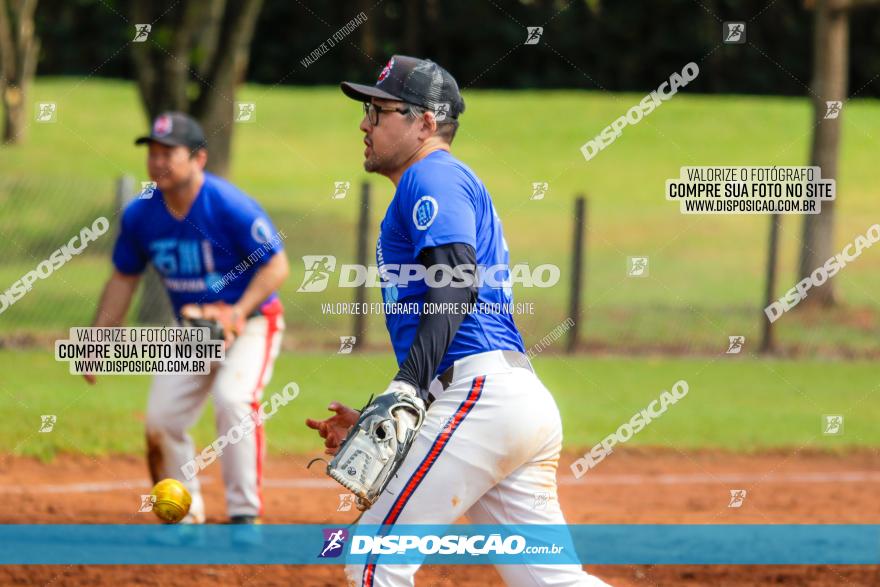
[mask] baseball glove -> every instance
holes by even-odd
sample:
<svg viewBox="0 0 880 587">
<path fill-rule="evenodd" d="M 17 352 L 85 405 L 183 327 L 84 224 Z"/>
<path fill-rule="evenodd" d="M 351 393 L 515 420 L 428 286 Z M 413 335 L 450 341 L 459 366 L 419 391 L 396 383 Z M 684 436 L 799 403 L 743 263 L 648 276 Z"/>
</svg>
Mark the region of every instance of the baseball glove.
<svg viewBox="0 0 880 587">
<path fill-rule="evenodd" d="M 234 307 L 223 302 L 216 302 L 204 305 L 190 304 L 184 305 L 181 309 L 181 325 L 189 327 L 209 327 L 211 338 L 215 340 L 225 340 L 228 347 L 245 328 L 245 320 Z"/>
<path fill-rule="evenodd" d="M 350 490 L 357 498 L 358 509 L 367 510 L 378 498 L 396 472 L 412 445 L 424 420 L 426 410 L 423 400 L 408 391 L 390 390 L 371 401 L 362 411 L 357 422 L 351 429 L 327 469 L 328 475 Z"/>
<path fill-rule="evenodd" d="M 225 340 L 225 331 L 220 321 L 201 318 L 182 318 L 181 321 L 182 326 L 189 327 L 207 327 L 210 331 L 210 338 L 213 340 Z"/>
</svg>

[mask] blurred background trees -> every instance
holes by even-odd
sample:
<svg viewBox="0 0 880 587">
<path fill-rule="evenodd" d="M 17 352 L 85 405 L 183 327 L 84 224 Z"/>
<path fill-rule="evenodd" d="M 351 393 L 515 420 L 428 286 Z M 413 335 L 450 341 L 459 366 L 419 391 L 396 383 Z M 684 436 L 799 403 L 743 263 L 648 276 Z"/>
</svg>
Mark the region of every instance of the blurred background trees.
<svg viewBox="0 0 880 587">
<path fill-rule="evenodd" d="M 378 4 L 368 0 L 341 0 L 336 2 L 264 0 L 256 24 L 246 76 L 248 82 L 291 85 L 336 84 L 342 79 L 371 79 L 393 52 L 429 56 L 453 71 L 462 85 L 484 88 L 602 88 L 612 91 L 640 91 L 652 88 L 686 62 L 706 56 L 706 71 L 688 87 L 688 92 L 804 95 L 811 76 L 813 16 L 801 0 L 707 0 L 623 1 L 547 0 L 483 2 L 468 0 L 386 0 Z M 122 50 L 134 36 L 134 5 L 148 5 L 153 19 L 171 9 L 153 25 L 159 29 L 180 10 L 177 4 L 211 5 L 215 0 L 136 2 L 132 0 L 41 0 L 36 16 L 41 45 L 39 75 L 90 75 L 98 64 L 105 62 L 95 76 L 136 79 L 130 50 Z M 851 87 L 859 88 L 873 80 L 880 69 L 880 17 L 875 10 L 864 10 L 851 22 L 849 78 Z M 299 61 L 362 10 L 369 20 L 314 65 L 304 68 Z M 720 43 L 723 20 L 746 21 L 748 42 L 744 51 Z M 544 26 L 541 45 L 523 46 L 526 26 Z M 208 50 L 207 44 L 188 45 L 194 65 Z M 880 97 L 880 85 L 875 81 L 859 95 Z M 585 75 L 571 75 L 573 64 Z M 516 59 L 498 57 L 516 51 Z"/>
</svg>

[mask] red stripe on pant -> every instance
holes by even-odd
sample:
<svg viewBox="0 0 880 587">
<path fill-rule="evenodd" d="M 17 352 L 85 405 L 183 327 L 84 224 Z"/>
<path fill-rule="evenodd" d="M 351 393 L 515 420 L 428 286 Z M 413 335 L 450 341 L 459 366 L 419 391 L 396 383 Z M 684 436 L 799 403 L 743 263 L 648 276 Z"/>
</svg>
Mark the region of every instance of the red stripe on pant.
<svg viewBox="0 0 880 587">
<path fill-rule="evenodd" d="M 256 448 L 256 461 L 257 491 L 259 502 L 259 515 L 263 515 L 262 484 L 263 466 L 265 443 L 263 426 L 259 414 L 260 403 L 257 396 L 263 387 L 263 381 L 271 356 L 272 345 L 274 337 L 278 330 L 278 318 L 281 312 L 268 312 L 264 315 L 267 319 L 268 325 L 262 364 L 256 384 L 252 393 L 252 399 L 251 406 L 253 410 L 256 424 L 255 434 Z"/>
<path fill-rule="evenodd" d="M 406 504 L 435 462 L 457 428 L 467 415 L 473 408 L 480 396 L 485 382 L 485 375 L 474 378 L 469 394 L 456 411 L 449 423 L 438 435 L 425 457 L 416 469 L 396 499 L 382 523 L 387 528 L 381 531 L 386 533 L 397 520 Z M 377 555 L 371 555 L 364 570 L 362 583 L 364 587 L 373 587 Z"/>
</svg>

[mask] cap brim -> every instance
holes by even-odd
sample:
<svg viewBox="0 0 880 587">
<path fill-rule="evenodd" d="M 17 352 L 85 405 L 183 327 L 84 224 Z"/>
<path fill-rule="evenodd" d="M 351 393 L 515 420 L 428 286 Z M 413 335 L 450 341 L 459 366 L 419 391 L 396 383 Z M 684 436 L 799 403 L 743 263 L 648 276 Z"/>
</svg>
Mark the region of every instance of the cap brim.
<svg viewBox="0 0 880 587">
<path fill-rule="evenodd" d="M 373 86 L 348 82 L 342 82 L 340 86 L 344 94 L 352 99 L 363 102 L 368 102 L 373 98 L 385 99 L 389 100 L 402 101 L 400 97 L 391 94 Z"/>
<path fill-rule="evenodd" d="M 181 142 L 169 139 L 156 138 L 149 136 L 143 136 L 136 139 L 135 145 L 140 145 L 152 143 L 157 143 L 165 146 L 172 147 L 178 146 L 191 147 L 188 144 Z"/>
</svg>

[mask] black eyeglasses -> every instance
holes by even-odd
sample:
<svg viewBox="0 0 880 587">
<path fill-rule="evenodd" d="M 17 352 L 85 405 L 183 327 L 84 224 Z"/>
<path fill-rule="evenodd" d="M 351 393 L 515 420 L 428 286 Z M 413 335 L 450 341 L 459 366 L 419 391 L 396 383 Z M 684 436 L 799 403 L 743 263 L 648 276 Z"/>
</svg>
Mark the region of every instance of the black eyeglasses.
<svg viewBox="0 0 880 587">
<path fill-rule="evenodd" d="M 372 126 L 378 126 L 380 112 L 397 112 L 401 114 L 408 114 L 412 109 L 408 107 L 404 108 L 385 108 L 366 101 L 363 105 L 364 112 Z"/>
</svg>

